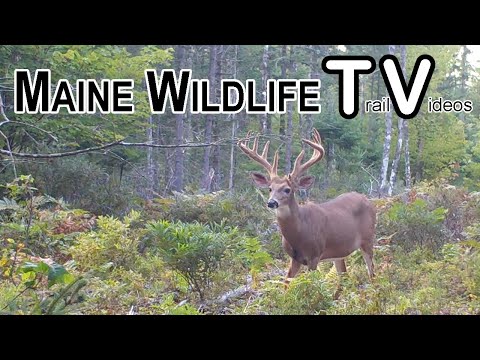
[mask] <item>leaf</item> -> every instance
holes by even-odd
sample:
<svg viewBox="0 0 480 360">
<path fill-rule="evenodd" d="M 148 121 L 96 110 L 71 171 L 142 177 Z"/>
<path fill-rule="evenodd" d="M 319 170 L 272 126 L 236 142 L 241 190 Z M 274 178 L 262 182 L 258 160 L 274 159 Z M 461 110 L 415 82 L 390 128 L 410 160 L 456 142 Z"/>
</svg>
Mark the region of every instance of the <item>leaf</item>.
<svg viewBox="0 0 480 360">
<path fill-rule="evenodd" d="M 51 266 L 49 273 L 48 271 L 48 278 L 49 282 L 48 283 L 48 287 L 50 287 L 55 284 L 63 283 L 64 281 L 64 276 L 69 273 L 68 272 L 63 266 L 55 263 Z"/>
<path fill-rule="evenodd" d="M 26 273 L 30 272 L 37 273 L 45 274 L 49 273 L 50 269 L 49 265 L 43 262 L 35 263 L 29 262 L 25 262 L 18 270 L 18 272 L 22 273 Z"/>
<path fill-rule="evenodd" d="M 28 283 L 33 282 L 36 278 L 36 273 L 34 271 L 30 271 L 22 274 L 21 277 L 23 283 Z"/>
</svg>

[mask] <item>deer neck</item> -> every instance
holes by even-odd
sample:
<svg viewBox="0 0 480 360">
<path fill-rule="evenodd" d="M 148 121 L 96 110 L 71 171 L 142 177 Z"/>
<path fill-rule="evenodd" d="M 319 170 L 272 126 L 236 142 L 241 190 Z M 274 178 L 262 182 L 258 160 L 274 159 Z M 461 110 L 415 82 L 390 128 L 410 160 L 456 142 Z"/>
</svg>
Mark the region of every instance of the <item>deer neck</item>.
<svg viewBox="0 0 480 360">
<path fill-rule="evenodd" d="M 293 194 L 289 201 L 288 206 L 284 206 L 280 208 L 276 211 L 277 220 L 283 235 L 288 242 L 292 245 L 296 242 L 301 241 L 301 237 L 299 233 L 300 225 L 299 206 Z"/>
</svg>

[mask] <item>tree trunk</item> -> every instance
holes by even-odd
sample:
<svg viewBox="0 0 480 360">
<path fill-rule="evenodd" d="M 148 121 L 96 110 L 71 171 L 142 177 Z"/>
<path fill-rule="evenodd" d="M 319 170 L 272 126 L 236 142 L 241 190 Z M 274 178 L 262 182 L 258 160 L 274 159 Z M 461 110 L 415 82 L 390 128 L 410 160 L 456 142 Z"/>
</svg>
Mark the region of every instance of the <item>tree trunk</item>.
<svg viewBox="0 0 480 360">
<path fill-rule="evenodd" d="M 318 68 L 318 55 L 316 46 L 312 46 L 311 49 L 312 52 L 310 60 L 310 64 L 309 79 L 320 79 L 320 74 Z M 313 114 L 306 114 L 304 123 L 301 129 L 301 138 L 309 138 L 313 128 Z M 306 145 L 302 142 L 302 148 L 305 149 Z"/>
<path fill-rule="evenodd" d="M 212 167 L 214 171 L 214 175 L 212 183 L 211 191 L 216 191 L 221 188 L 223 175 L 221 170 L 221 153 L 219 144 L 213 147 L 213 160 Z M 217 62 L 215 80 L 216 87 L 214 92 L 211 96 L 212 102 L 218 103 L 219 93 L 219 84 L 221 84 L 222 70 L 222 66 L 224 58 L 224 45 L 217 45 Z M 216 121 L 212 124 L 213 126 L 213 141 L 216 142 L 220 139 L 221 135 L 221 122 Z"/>
<path fill-rule="evenodd" d="M 146 196 L 147 199 L 152 199 L 153 197 L 155 185 L 155 175 L 153 155 L 153 148 L 148 146 L 147 151 L 147 174 L 148 182 Z M 151 115 L 148 119 L 147 138 L 147 142 L 153 142 L 153 118 Z"/>
<path fill-rule="evenodd" d="M 465 99 L 467 94 L 466 95 L 467 89 L 467 83 L 469 79 L 469 69 L 468 54 L 471 53 L 471 52 L 466 45 L 462 45 L 462 53 L 460 73 L 461 78 L 460 81 L 460 94 L 459 99 Z M 458 115 L 460 119 L 460 120 L 465 121 L 465 112 L 461 111 Z"/>
<path fill-rule="evenodd" d="M 409 129 L 408 124 L 409 120 L 404 118 L 403 127 L 404 146 L 405 150 L 405 186 L 408 191 L 411 187 L 411 175 L 410 162 L 409 139 Z M 402 71 L 407 82 L 406 64 L 407 62 L 407 46 L 403 45 L 401 49 L 401 53 Z"/>
<path fill-rule="evenodd" d="M 236 114 L 232 114 L 231 140 L 230 157 L 229 185 L 228 186 L 230 191 L 233 191 L 234 187 L 234 183 L 236 159 L 235 155 L 236 143 L 235 145 L 236 131 L 238 126 L 237 123 Z M 233 79 L 237 79 L 237 72 L 238 50 L 238 45 L 235 45 L 234 52 L 234 57 L 231 63 L 232 65 L 232 73 Z M 234 93 L 232 93 L 231 97 L 234 97 Z M 235 99 L 232 99 L 232 103 Z"/>
<path fill-rule="evenodd" d="M 417 160 L 416 167 L 415 182 L 418 183 L 423 177 L 423 169 L 424 165 L 423 160 L 424 140 L 422 134 L 418 133 L 417 148 Z"/>
<path fill-rule="evenodd" d="M 183 190 L 184 174 L 184 148 L 175 148 L 175 159 L 174 172 L 172 186 L 173 189 L 179 192 Z M 184 143 L 184 114 L 175 114 L 176 132 L 176 137 L 175 141 L 177 145 Z M 178 45 L 176 49 L 175 56 L 176 68 L 178 72 L 184 67 L 185 59 L 185 49 L 184 45 Z"/>
<path fill-rule="evenodd" d="M 281 77 L 282 79 L 286 79 L 287 73 L 288 60 L 287 59 L 287 45 L 283 45 L 282 48 L 281 59 L 282 57 L 281 64 Z M 285 135 L 285 125 L 286 121 L 285 120 L 286 116 L 284 115 L 280 115 L 279 134 L 282 137 L 286 136 Z"/>
<path fill-rule="evenodd" d="M 210 97 L 213 98 L 215 93 L 215 83 L 217 68 L 217 45 L 211 45 L 210 48 L 210 66 L 209 64 Z M 209 192 L 210 182 L 210 161 L 211 147 L 205 147 L 203 163 L 203 170 L 202 187 L 205 191 Z M 206 114 L 205 137 L 205 143 L 212 143 L 213 121 L 213 114 Z"/>
<path fill-rule="evenodd" d="M 326 168 L 325 177 L 323 183 L 323 187 L 324 189 L 328 189 L 330 182 L 331 177 L 335 169 L 335 149 L 334 144 L 331 140 L 327 143 L 326 150 Z"/>
<path fill-rule="evenodd" d="M 390 148 L 391 144 L 392 128 L 392 119 L 393 115 L 391 101 L 390 102 L 390 112 L 386 113 L 385 120 L 385 136 L 383 150 L 381 171 L 380 174 L 380 196 L 384 196 L 388 191 L 388 171 Z M 395 45 L 389 45 L 389 52 L 392 56 L 395 52 Z"/>
<path fill-rule="evenodd" d="M 269 55 L 269 45 L 265 45 L 264 47 L 262 59 L 262 90 L 263 88 L 262 95 L 262 99 L 264 104 L 266 104 L 267 92 L 267 82 L 269 75 L 269 69 L 268 65 Z M 261 123 L 262 133 L 267 135 L 271 134 L 271 124 L 269 115 L 266 111 L 262 116 Z"/>
<path fill-rule="evenodd" d="M 293 104 L 290 100 L 287 104 L 287 122 L 286 139 L 285 172 L 286 174 L 290 173 L 292 165 L 292 148 L 293 126 Z M 293 59 L 293 50 L 294 46 L 292 45 L 290 48 L 290 55 L 289 53 L 290 63 L 289 70 L 290 74 L 293 74 L 295 65 Z"/>
<path fill-rule="evenodd" d="M 404 136 L 404 124 L 405 120 L 402 118 L 398 118 L 398 132 L 397 143 L 394 158 L 392 162 L 392 166 L 391 170 L 390 181 L 388 189 L 388 196 L 392 196 L 394 186 L 395 186 L 397 178 L 398 167 L 400 162 L 402 148 Z M 407 82 L 406 75 L 406 48 L 405 44 L 400 46 L 401 56 L 401 62 L 402 72 L 405 79 Z"/>
<path fill-rule="evenodd" d="M 409 140 L 409 133 L 408 120 L 404 120 L 404 137 L 405 159 L 405 185 L 408 191 L 411 187 L 411 172 L 410 161 Z"/>
</svg>

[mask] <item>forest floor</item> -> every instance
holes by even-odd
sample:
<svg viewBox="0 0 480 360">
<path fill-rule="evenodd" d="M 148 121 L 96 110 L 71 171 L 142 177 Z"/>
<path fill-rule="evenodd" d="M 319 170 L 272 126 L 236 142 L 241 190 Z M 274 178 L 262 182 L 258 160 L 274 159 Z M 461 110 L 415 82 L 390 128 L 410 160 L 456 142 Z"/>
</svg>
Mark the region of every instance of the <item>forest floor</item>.
<svg viewBox="0 0 480 360">
<path fill-rule="evenodd" d="M 360 252 L 356 251 L 347 258 L 347 273 L 339 278 L 331 262 L 321 263 L 316 271 L 302 271 L 286 289 L 283 282 L 288 265 L 288 258 L 281 247 L 280 235 L 275 225 L 273 213 L 264 207 L 261 193 L 186 195 L 156 199 L 122 217 L 96 216 L 80 209 L 71 209 L 61 201 L 33 193 L 27 177 L 11 185 L 11 196 L 0 201 L 0 244 L 0 313 L 5 314 L 480 314 L 480 195 L 444 183 L 424 184 L 407 193 L 390 198 L 373 200 L 378 210 L 377 240 L 375 250 L 376 277 L 370 280 Z"/>
</svg>

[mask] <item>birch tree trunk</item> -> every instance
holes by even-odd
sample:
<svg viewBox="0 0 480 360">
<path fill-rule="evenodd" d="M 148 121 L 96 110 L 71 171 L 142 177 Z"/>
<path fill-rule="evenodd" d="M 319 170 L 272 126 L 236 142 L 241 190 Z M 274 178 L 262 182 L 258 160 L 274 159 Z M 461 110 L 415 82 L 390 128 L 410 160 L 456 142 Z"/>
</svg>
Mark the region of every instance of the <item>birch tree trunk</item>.
<svg viewBox="0 0 480 360">
<path fill-rule="evenodd" d="M 174 190 L 179 192 L 183 190 L 184 174 L 184 148 L 176 148 L 175 151 L 174 170 L 172 186 Z M 184 114 L 175 114 L 176 131 L 175 136 L 176 137 L 175 142 L 178 145 L 184 143 Z M 178 72 L 184 67 L 185 59 L 185 45 L 178 45 L 176 48 L 175 57 L 176 67 Z"/>
<path fill-rule="evenodd" d="M 402 148 L 404 137 L 404 127 L 405 119 L 398 117 L 398 134 L 396 148 L 394 158 L 392 163 L 389 186 L 388 189 L 388 196 L 392 196 L 394 186 L 395 186 L 397 178 L 397 174 L 400 161 Z M 406 45 L 400 45 L 401 59 L 401 64 L 403 76 L 407 82 L 406 75 Z"/>
<path fill-rule="evenodd" d="M 387 194 L 389 185 L 388 180 L 388 170 L 390 149 L 391 145 L 392 127 L 392 119 L 393 115 L 391 101 L 390 102 L 390 111 L 386 113 L 385 122 L 385 134 L 383 150 L 381 171 L 380 174 L 380 196 Z M 389 45 L 389 54 L 393 55 L 395 52 L 395 45 Z"/>
</svg>

